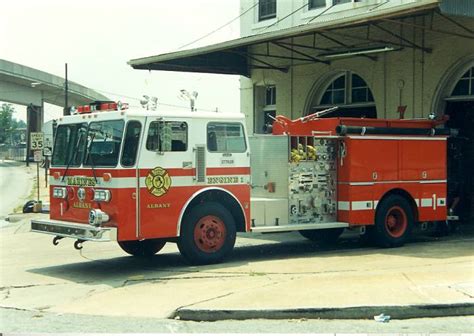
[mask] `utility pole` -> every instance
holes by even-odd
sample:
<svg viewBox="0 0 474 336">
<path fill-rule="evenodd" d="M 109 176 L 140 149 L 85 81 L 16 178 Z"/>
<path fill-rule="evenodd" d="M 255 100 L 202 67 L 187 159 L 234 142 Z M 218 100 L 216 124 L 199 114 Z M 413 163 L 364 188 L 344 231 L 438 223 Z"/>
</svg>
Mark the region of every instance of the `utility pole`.
<svg viewBox="0 0 474 336">
<path fill-rule="evenodd" d="M 27 108 L 27 118 L 26 137 L 26 159 L 25 157 L 26 166 L 29 167 L 30 157 L 30 148 L 31 140 L 30 136 L 31 130 L 31 122 L 32 104 L 30 104 Z"/>
<path fill-rule="evenodd" d="M 70 115 L 70 111 L 68 107 L 68 65 L 69 64 L 65 63 L 65 102 L 64 111 L 63 115 Z"/>
</svg>

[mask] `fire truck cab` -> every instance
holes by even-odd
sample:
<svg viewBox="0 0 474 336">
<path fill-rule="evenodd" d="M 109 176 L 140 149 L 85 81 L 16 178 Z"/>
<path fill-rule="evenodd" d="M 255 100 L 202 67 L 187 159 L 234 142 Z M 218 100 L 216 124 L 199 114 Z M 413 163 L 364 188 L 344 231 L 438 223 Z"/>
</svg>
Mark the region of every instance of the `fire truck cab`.
<svg viewBox="0 0 474 336">
<path fill-rule="evenodd" d="M 348 118 L 320 118 L 314 115 L 293 121 L 280 116 L 274 121 L 273 134 L 247 137 L 244 116 L 239 114 L 188 112 L 160 112 L 127 108 L 123 103 L 99 102 L 78 108 L 77 114 L 60 118 L 56 132 L 50 172 L 50 220 L 32 220 L 31 231 L 54 235 L 53 244 L 66 237 L 76 239 L 74 247 L 81 249 L 83 241 L 116 241 L 125 252 L 135 256 L 150 256 L 155 254 L 168 242 L 176 242 L 182 255 L 192 263 L 198 264 L 219 262 L 233 250 L 237 232 L 270 232 L 299 231 L 306 238 L 319 241 L 333 241 L 347 228 L 361 228 L 362 234 L 366 231 L 382 246 L 399 246 L 406 242 L 414 223 L 447 219 L 446 181 L 446 139 L 448 134 L 437 122 L 428 120 L 408 121 L 371 120 Z"/>
</svg>

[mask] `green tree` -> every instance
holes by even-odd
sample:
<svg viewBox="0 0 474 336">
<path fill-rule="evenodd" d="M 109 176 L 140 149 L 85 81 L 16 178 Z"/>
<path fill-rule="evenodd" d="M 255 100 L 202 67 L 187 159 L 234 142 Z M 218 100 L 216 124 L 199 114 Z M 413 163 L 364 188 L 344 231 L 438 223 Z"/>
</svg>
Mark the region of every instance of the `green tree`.
<svg viewBox="0 0 474 336">
<path fill-rule="evenodd" d="M 9 138 L 9 136 L 15 125 L 14 126 L 13 117 L 13 113 L 15 112 L 14 107 L 10 104 L 3 103 L 0 108 L 0 143 L 6 143 Z"/>
</svg>

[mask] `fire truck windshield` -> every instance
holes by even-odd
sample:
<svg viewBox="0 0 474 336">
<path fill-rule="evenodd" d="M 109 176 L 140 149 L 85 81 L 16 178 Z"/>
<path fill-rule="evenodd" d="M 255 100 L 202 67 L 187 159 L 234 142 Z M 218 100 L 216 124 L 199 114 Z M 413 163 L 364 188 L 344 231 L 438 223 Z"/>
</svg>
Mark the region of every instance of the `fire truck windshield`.
<svg viewBox="0 0 474 336">
<path fill-rule="evenodd" d="M 84 151 L 84 146 L 86 138 L 87 127 L 87 123 L 80 123 L 78 124 L 66 124 L 58 126 L 55 137 L 54 151 L 52 157 L 52 166 L 78 166 L 82 163 Z"/>
<path fill-rule="evenodd" d="M 59 125 L 57 129 L 54 150 L 52 157 L 52 166 L 79 166 L 82 164 L 86 166 L 104 166 L 109 167 L 117 165 L 123 134 L 124 124 L 124 120 L 109 120 L 107 121 L 91 122 L 90 124 L 84 123 Z"/>
<path fill-rule="evenodd" d="M 87 152 L 83 164 L 89 166 L 116 166 L 117 164 L 123 135 L 124 124 L 124 120 L 113 120 L 111 121 L 107 121 L 91 122 L 89 128 L 87 136 Z"/>
</svg>

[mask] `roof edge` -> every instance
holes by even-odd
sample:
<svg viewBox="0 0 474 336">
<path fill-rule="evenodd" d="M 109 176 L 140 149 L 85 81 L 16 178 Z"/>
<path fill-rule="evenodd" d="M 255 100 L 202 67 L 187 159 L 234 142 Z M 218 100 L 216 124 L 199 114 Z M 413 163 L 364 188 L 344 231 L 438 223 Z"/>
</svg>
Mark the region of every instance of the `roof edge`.
<svg viewBox="0 0 474 336">
<path fill-rule="evenodd" d="M 262 43 L 273 40 L 295 37 L 325 29 L 341 28 L 360 25 L 367 22 L 384 18 L 389 18 L 401 16 L 432 9 L 438 8 L 440 4 L 440 0 L 421 0 L 420 2 L 401 5 L 395 11 L 393 8 L 376 10 L 371 16 L 364 13 L 364 16 L 360 15 L 347 17 L 329 22 L 309 24 L 305 24 L 261 34 L 252 35 L 201 47 L 172 52 L 129 60 L 127 64 L 131 66 L 135 69 L 147 69 L 146 65 L 153 63 L 196 56 L 206 53 L 218 52 L 224 49 L 244 47 L 258 43 Z"/>
</svg>

